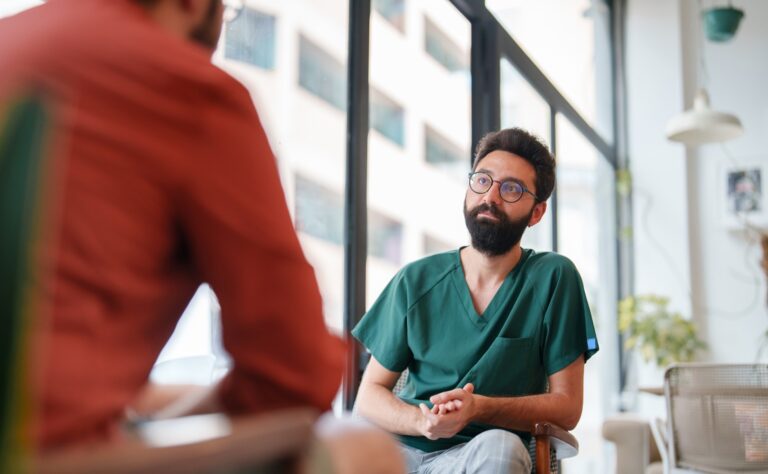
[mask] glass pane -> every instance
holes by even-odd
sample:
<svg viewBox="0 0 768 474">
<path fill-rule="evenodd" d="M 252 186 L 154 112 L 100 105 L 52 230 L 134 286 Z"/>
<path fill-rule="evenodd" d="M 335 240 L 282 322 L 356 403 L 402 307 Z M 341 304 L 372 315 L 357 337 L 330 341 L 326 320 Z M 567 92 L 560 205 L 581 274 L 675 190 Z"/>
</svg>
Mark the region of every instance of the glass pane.
<svg viewBox="0 0 768 474">
<path fill-rule="evenodd" d="M 405 111 L 396 101 L 391 99 L 381 92 L 374 88 L 370 88 L 369 107 L 370 112 L 369 123 L 370 128 L 376 131 L 397 145 L 403 147 L 405 143 Z"/>
<path fill-rule="evenodd" d="M 388 217 L 373 210 L 369 210 L 368 215 L 368 254 L 388 262 L 395 265 L 400 265 L 402 257 L 403 237 L 403 227 L 402 223 L 395 219 Z"/>
<path fill-rule="evenodd" d="M 329 189 L 297 174 L 295 181 L 295 218 L 297 231 L 310 236 L 338 245 L 343 245 L 343 196 L 339 193 Z"/>
<path fill-rule="evenodd" d="M 500 97 L 501 101 L 501 128 L 517 127 L 527 130 L 542 139 L 545 143 L 549 143 L 550 135 L 550 107 L 544 100 L 520 74 L 516 68 L 506 59 L 502 58 L 500 63 L 501 81 Z M 553 211 L 549 207 L 541 221 L 536 225 L 526 230 L 523 236 L 521 245 L 525 248 L 531 248 L 538 251 L 553 251 L 552 235 L 553 225 Z"/>
<path fill-rule="evenodd" d="M 226 35 L 224 50 L 225 58 L 246 63 L 265 69 L 274 69 L 275 51 L 275 17 L 261 12 L 253 8 L 244 7 L 235 20 L 225 25 Z"/>
<path fill-rule="evenodd" d="M 612 365 L 618 357 L 614 343 L 617 332 L 615 319 L 617 291 L 614 172 L 611 166 L 568 120 L 558 115 L 556 120 L 558 156 L 558 250 L 573 261 L 581 274 L 591 309 L 601 349 L 586 365 L 584 384 L 584 407 L 581 421 L 574 432 L 580 443 L 579 456 L 563 461 L 569 472 L 602 472 L 605 448 L 601 434 L 601 428 L 606 409 L 618 391 L 617 372 Z"/>
<path fill-rule="evenodd" d="M 440 64 L 448 70 L 452 72 L 460 72 L 468 69 L 469 62 L 467 56 L 459 45 L 455 43 L 449 35 L 443 32 L 440 26 L 439 26 L 427 16 L 425 16 L 424 33 L 424 48 L 427 53 Z"/>
<path fill-rule="evenodd" d="M 425 144 L 424 152 L 426 161 L 433 167 L 441 170 L 461 181 L 467 179 L 468 173 L 468 161 L 467 150 L 463 149 L 452 140 L 442 135 L 437 131 L 428 125 L 425 125 Z"/>
<path fill-rule="evenodd" d="M 346 70 L 342 63 L 313 42 L 302 35 L 299 42 L 299 85 L 306 90 L 341 111 L 346 111 Z"/>
<path fill-rule="evenodd" d="M 607 0 L 486 0 L 486 5 L 503 26 L 583 117 L 610 143 L 613 139 L 612 116 L 612 85 L 610 22 L 610 12 Z"/>
<path fill-rule="evenodd" d="M 373 11 L 379 14 L 393 25 L 399 32 L 404 32 L 405 24 L 405 0 L 373 0 L 372 3 Z"/>
<path fill-rule="evenodd" d="M 368 141 L 368 231 L 367 302 L 370 306 L 393 275 L 404 265 L 428 254 L 457 248 L 468 243 L 462 209 L 471 157 L 471 89 L 469 80 L 470 24 L 448 0 L 410 0 L 402 2 L 373 1 L 374 9 L 378 11 L 385 4 L 396 4 L 404 28 L 399 28 L 383 14 L 373 14 L 371 20 L 370 84 L 371 131 Z"/>
<path fill-rule="evenodd" d="M 289 2 L 276 2 L 269 0 L 246 0 L 246 7 L 235 20 L 224 25 L 222 37 L 213 62 L 234 76 L 250 91 L 277 159 L 286 196 L 305 254 L 315 270 L 322 294 L 326 322 L 334 332 L 341 333 L 343 324 L 343 200 L 345 180 L 347 18 L 348 2 L 333 0 L 297 0 Z M 200 381 L 194 370 L 208 371 L 213 358 L 214 375 L 220 360 L 227 360 L 219 341 L 219 312 L 214 293 L 203 285 L 189 305 L 153 374 L 159 382 Z M 198 378 L 190 380 L 186 374 L 193 374 Z"/>
</svg>

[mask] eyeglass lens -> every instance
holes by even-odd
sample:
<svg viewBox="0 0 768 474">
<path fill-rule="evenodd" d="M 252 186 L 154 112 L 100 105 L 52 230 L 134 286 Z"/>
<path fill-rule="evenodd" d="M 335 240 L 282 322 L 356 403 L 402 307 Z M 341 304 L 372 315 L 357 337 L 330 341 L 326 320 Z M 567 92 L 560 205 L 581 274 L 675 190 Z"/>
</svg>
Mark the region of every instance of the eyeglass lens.
<svg viewBox="0 0 768 474">
<path fill-rule="evenodd" d="M 515 202 L 519 200 L 524 192 L 522 186 L 514 180 L 507 180 L 500 183 L 500 194 L 503 200 L 510 202 Z M 470 177 L 470 187 L 474 192 L 482 194 L 488 192 L 492 186 L 494 181 L 490 176 L 484 173 L 479 172 L 477 173 L 473 173 Z"/>
</svg>

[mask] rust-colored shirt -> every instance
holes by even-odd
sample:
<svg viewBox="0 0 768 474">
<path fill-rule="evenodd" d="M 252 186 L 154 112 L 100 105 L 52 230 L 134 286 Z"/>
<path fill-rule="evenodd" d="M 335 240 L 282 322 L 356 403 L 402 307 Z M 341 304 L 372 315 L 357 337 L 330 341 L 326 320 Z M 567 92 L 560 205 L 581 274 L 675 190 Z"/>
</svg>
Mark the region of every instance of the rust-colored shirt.
<svg viewBox="0 0 768 474">
<path fill-rule="evenodd" d="M 126 0 L 51 0 L 45 5 L 0 21 L 0 101 L 31 85 L 47 95 L 54 117 L 51 151 L 56 184 L 47 204 L 51 217 L 44 225 L 49 244 L 42 252 L 50 286 L 39 296 L 48 317 L 43 336 L 41 408 L 37 432 L 42 446 L 49 448 L 77 442 L 110 438 L 127 405 L 143 387 L 156 358 L 199 283 L 209 282 L 221 302 L 224 346 L 233 357 L 234 367 L 222 382 L 221 399 L 230 413 L 257 412 L 287 406 L 308 405 L 327 410 L 339 386 L 343 363 L 343 342 L 328 333 L 322 318 L 321 299 L 312 269 L 303 255 L 289 215 L 272 152 L 246 89 L 210 63 L 209 52 L 156 26 L 139 7 Z"/>
</svg>

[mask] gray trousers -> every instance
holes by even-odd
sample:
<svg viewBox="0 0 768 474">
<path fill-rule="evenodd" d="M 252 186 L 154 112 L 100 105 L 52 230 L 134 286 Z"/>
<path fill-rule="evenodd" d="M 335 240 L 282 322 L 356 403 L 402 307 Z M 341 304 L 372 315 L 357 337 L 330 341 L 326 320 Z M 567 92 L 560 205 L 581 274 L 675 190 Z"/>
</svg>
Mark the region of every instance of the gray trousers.
<svg viewBox="0 0 768 474">
<path fill-rule="evenodd" d="M 460 444 L 445 450 L 432 452 L 426 452 L 406 446 L 402 446 L 402 451 L 408 470 L 408 474 L 444 474 L 531 474 L 531 459 L 527 448 L 518 436 L 508 431 L 497 429 L 492 429 L 479 434 L 469 442 Z"/>
</svg>

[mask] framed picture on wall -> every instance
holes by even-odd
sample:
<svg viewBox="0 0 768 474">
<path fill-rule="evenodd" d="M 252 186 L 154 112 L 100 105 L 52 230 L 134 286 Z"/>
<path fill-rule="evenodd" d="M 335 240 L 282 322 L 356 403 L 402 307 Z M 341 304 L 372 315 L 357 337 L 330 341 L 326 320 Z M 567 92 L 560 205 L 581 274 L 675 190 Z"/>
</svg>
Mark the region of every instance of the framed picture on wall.
<svg viewBox="0 0 768 474">
<path fill-rule="evenodd" d="M 768 171 L 767 163 L 753 162 L 751 163 L 742 163 L 728 164 L 724 166 L 720 178 L 723 191 L 723 209 L 724 221 L 727 227 L 736 229 L 743 228 L 747 224 L 758 226 L 765 226 L 768 222 Z"/>
</svg>

